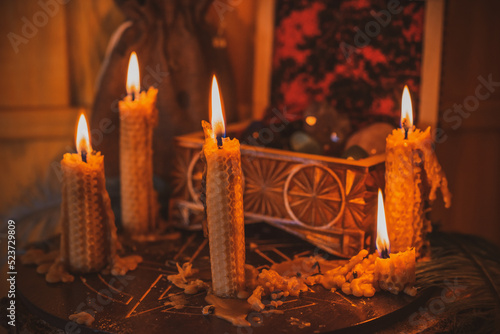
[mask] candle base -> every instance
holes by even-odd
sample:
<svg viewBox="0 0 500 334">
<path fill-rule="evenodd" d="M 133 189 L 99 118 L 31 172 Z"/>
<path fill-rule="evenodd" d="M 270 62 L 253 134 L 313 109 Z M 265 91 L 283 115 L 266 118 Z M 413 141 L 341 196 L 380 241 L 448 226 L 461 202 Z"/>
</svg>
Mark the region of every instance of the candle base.
<svg viewBox="0 0 500 334">
<path fill-rule="evenodd" d="M 388 259 L 377 258 L 375 261 L 374 274 L 374 279 L 378 284 L 379 288 L 383 290 L 388 291 L 394 294 L 398 294 L 403 291 L 407 294 L 414 296 L 416 294 L 416 290 L 413 286 L 415 282 L 415 249 L 413 248 L 403 252 L 395 253 L 391 253 Z"/>
</svg>

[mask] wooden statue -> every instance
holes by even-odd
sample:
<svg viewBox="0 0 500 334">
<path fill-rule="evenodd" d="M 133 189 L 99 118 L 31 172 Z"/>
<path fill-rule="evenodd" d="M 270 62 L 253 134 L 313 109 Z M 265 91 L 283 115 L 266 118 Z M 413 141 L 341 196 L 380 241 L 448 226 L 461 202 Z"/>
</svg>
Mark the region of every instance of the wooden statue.
<svg viewBox="0 0 500 334">
<path fill-rule="evenodd" d="M 129 57 L 132 51 L 136 51 L 139 60 L 142 91 L 152 86 L 159 88 L 158 96 L 159 122 L 154 134 L 153 144 L 154 156 L 154 173 L 159 176 L 168 183 L 174 156 L 173 147 L 173 136 L 201 130 L 201 120 L 208 118 L 208 100 L 211 75 L 215 72 L 220 79 L 224 96 L 229 98 L 225 101 L 227 107 L 234 109 L 234 86 L 225 49 L 213 49 L 211 29 L 205 22 L 205 16 L 213 0 L 114 0 L 127 19 L 117 30 L 111 38 L 98 80 L 97 89 L 92 111 L 91 128 L 93 135 L 93 146 L 106 157 L 106 176 L 119 176 L 119 124 L 118 101 L 126 95 L 126 74 Z"/>
</svg>

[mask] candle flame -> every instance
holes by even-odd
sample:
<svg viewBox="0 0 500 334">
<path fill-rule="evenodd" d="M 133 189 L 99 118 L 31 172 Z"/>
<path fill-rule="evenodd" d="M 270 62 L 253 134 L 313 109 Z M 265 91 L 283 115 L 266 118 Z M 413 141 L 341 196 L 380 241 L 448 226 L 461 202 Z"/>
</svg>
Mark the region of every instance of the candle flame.
<svg viewBox="0 0 500 334">
<path fill-rule="evenodd" d="M 379 188 L 378 193 L 378 198 L 377 221 L 377 230 L 376 247 L 380 256 L 385 251 L 389 255 L 390 249 L 390 243 L 387 231 L 385 211 L 384 204 L 383 196 L 381 191 Z"/>
<path fill-rule="evenodd" d="M 211 124 L 213 132 L 215 137 L 225 137 L 225 130 L 224 107 L 222 97 L 220 93 L 218 83 L 215 75 L 214 74 L 212 81 L 211 95 L 210 102 Z"/>
<path fill-rule="evenodd" d="M 401 113 L 401 127 L 405 129 L 406 130 L 407 128 L 409 132 L 411 132 L 413 125 L 413 116 L 412 103 L 410 93 L 407 85 L 405 85 L 402 96 Z"/>
<path fill-rule="evenodd" d="M 82 113 L 80 116 L 77 127 L 76 136 L 76 147 L 79 154 L 83 153 L 87 154 L 92 152 L 92 148 L 91 146 L 89 133 L 87 121 L 85 115 Z"/>
<path fill-rule="evenodd" d="M 140 95 L 140 76 L 138 60 L 136 52 L 132 52 L 129 61 L 127 75 L 127 80 L 126 84 L 127 94 L 132 97 L 138 99 Z"/>
</svg>

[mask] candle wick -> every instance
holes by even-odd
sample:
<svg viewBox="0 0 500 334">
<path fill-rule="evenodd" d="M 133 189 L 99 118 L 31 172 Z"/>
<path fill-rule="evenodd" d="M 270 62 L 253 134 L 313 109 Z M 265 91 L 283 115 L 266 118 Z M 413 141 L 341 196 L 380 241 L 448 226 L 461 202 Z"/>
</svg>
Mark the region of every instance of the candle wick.
<svg viewBox="0 0 500 334">
<path fill-rule="evenodd" d="M 313 266 L 312 269 L 313 267 L 313 269 L 317 267 L 318 269 L 318 274 L 321 274 L 321 270 L 320 265 L 318 261 L 316 261 Z"/>
<path fill-rule="evenodd" d="M 381 255 L 381 258 L 386 259 L 390 258 L 389 257 L 389 252 L 387 248 L 383 248 L 380 255 Z"/>
<path fill-rule="evenodd" d="M 138 100 L 140 97 L 140 89 L 138 89 L 134 86 L 133 85 L 129 92 L 128 88 L 127 91 L 132 101 Z"/>
<path fill-rule="evenodd" d="M 82 161 L 85 163 L 87 163 L 87 153 L 86 151 L 82 151 L 81 153 Z"/>
<path fill-rule="evenodd" d="M 405 136 L 404 139 L 406 140 L 408 139 L 408 135 L 410 127 L 408 124 L 409 122 L 407 118 L 405 118 L 402 122 L 402 126 L 405 132 Z"/>
<path fill-rule="evenodd" d="M 218 148 L 221 149 L 222 149 L 222 136 L 218 136 L 220 135 L 216 136 L 217 144 Z"/>
</svg>

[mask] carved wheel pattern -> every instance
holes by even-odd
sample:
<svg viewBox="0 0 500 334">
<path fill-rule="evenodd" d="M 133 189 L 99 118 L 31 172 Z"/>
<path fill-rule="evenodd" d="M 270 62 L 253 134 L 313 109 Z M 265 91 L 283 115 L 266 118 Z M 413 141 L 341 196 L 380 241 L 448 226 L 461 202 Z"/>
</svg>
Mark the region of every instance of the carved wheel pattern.
<svg viewBox="0 0 500 334">
<path fill-rule="evenodd" d="M 188 180 L 187 184 L 189 191 L 189 193 L 196 204 L 202 204 L 200 197 L 202 188 L 201 184 L 204 170 L 204 165 L 200 158 L 199 154 L 194 154 L 188 166 L 187 171 L 187 176 Z"/>
<path fill-rule="evenodd" d="M 243 158 L 242 165 L 246 181 L 245 183 L 244 204 L 245 211 L 260 214 L 281 218 L 287 216 L 283 201 L 283 190 L 286 179 L 288 175 L 287 171 L 289 164 L 281 161 L 250 158 Z"/>
<path fill-rule="evenodd" d="M 173 183 L 174 187 L 172 197 L 180 197 L 184 199 L 188 199 L 188 175 L 186 172 L 188 169 L 192 156 L 191 150 L 185 149 L 175 149 L 175 155 L 174 165 L 172 173 Z"/>
<path fill-rule="evenodd" d="M 285 184 L 284 195 L 285 205 L 291 218 L 303 224 L 314 227 L 328 227 L 337 223 L 342 216 L 345 205 L 345 193 L 341 183 L 338 177 L 333 171 L 326 167 L 319 165 L 300 165 L 293 169 Z"/>
<path fill-rule="evenodd" d="M 344 228 L 359 229 L 367 231 L 369 226 L 364 226 L 366 214 L 366 204 L 365 196 L 368 196 L 368 192 L 366 188 L 366 175 L 347 170 L 345 183 L 346 189 L 346 206 L 344 214 Z"/>
</svg>

